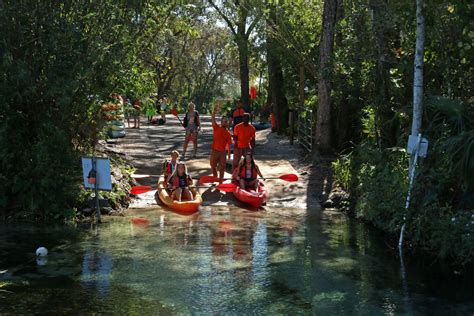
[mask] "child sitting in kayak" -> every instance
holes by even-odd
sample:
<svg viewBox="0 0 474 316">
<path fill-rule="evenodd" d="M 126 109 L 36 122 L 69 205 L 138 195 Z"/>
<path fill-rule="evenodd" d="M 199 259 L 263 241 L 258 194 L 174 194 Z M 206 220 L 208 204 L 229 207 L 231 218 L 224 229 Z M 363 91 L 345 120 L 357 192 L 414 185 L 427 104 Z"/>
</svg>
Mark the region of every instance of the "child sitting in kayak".
<svg viewBox="0 0 474 316">
<path fill-rule="evenodd" d="M 163 163 L 163 171 L 164 181 L 165 187 L 168 182 L 169 177 L 173 174 L 173 173 L 176 168 L 180 155 L 178 151 L 174 150 L 170 153 L 171 159 L 169 160 L 165 160 Z"/>
<path fill-rule="evenodd" d="M 259 183 L 258 176 L 263 177 L 260 171 L 258 166 L 255 162 L 251 153 L 247 153 L 244 157 L 240 162 L 237 168 L 235 168 L 232 177 L 234 180 L 238 181 L 240 188 L 245 189 L 253 189 L 258 190 Z"/>
<path fill-rule="evenodd" d="M 191 191 L 190 191 L 189 187 L 193 182 L 192 178 L 188 175 L 186 166 L 184 162 L 178 162 L 175 169 L 168 182 L 169 184 L 169 188 L 173 191 L 171 196 L 173 200 L 181 201 L 184 200 L 193 200 L 193 196 Z"/>
</svg>

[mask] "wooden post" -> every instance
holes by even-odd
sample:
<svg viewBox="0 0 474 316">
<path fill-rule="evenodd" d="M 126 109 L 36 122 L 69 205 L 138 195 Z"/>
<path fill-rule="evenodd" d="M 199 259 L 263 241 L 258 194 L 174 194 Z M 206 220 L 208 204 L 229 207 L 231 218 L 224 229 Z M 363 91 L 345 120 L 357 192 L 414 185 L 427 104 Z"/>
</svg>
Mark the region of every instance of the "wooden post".
<svg viewBox="0 0 474 316">
<path fill-rule="evenodd" d="M 289 110 L 289 115 L 290 133 L 290 145 L 293 145 L 294 141 L 294 110 Z"/>
<path fill-rule="evenodd" d="M 293 111 L 290 115 L 290 125 L 291 123 L 290 129 L 290 144 L 293 144 L 293 138 L 295 126 L 295 121 L 298 122 L 298 112 L 303 110 L 304 108 L 305 94 L 304 88 L 305 90 L 305 75 L 304 66 L 300 64 L 299 71 L 299 102 L 297 108 L 296 106 L 296 111 Z"/>
<path fill-rule="evenodd" d="M 299 105 L 302 109 L 304 107 L 305 95 L 305 94 L 304 90 L 305 86 L 304 82 L 305 78 L 304 66 L 300 66 L 299 73 Z"/>
</svg>

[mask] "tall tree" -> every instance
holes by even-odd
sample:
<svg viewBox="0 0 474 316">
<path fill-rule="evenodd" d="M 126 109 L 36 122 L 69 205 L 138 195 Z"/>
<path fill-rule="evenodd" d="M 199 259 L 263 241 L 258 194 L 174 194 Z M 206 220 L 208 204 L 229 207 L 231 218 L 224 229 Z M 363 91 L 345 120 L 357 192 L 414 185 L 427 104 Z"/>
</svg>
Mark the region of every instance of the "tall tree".
<svg viewBox="0 0 474 316">
<path fill-rule="evenodd" d="M 250 105 L 249 88 L 249 37 L 259 20 L 259 17 L 254 17 L 247 28 L 247 22 L 250 16 L 250 8 L 253 6 L 248 3 L 250 1 L 240 0 L 235 0 L 233 4 L 228 3 L 228 8 L 227 12 L 224 12 L 225 3 L 221 9 L 213 0 L 208 0 L 211 5 L 225 22 L 230 29 L 232 33 L 239 52 L 239 67 L 241 86 L 241 97 L 243 102 L 246 106 Z"/>
<path fill-rule="evenodd" d="M 328 152 L 331 148 L 331 101 L 330 97 L 331 91 L 331 60 L 333 51 L 336 17 L 338 1 L 336 0 L 325 0 L 324 4 L 322 30 L 320 44 L 319 69 L 318 95 L 319 103 L 318 101 L 316 127 L 315 146 L 322 152 Z"/>
<path fill-rule="evenodd" d="M 375 98 L 375 117 L 377 142 L 379 143 L 379 147 L 385 147 L 394 145 L 393 143 L 396 139 L 393 116 L 395 115 L 390 102 L 390 67 L 389 63 L 390 59 L 390 47 L 389 43 L 391 30 L 393 27 L 392 23 L 386 23 L 390 18 L 388 7 L 388 0 L 370 0 L 369 3 L 372 13 L 372 29 L 374 34 L 376 54 L 376 75 L 374 83 L 377 94 Z"/>
<path fill-rule="evenodd" d="M 283 73 L 279 51 L 275 38 L 277 19 L 276 10 L 275 6 L 270 4 L 270 14 L 267 23 L 267 59 L 269 88 L 269 95 L 275 116 L 276 120 L 276 131 L 280 134 L 284 134 L 288 126 L 288 116 L 289 116 L 287 99 L 285 94 Z"/>
<path fill-rule="evenodd" d="M 417 136 L 421 129 L 422 115 L 423 82 L 424 47 L 425 33 L 425 23 L 423 11 L 423 0 L 417 0 L 416 3 L 416 46 L 414 68 L 413 98 L 413 109 L 412 130 L 411 135 Z"/>
<path fill-rule="evenodd" d="M 42 1 L 1 1 L 0 6 L 0 45 L 0 110 L 0 154 L 1 178 L 0 189 L 0 208 L 21 208 L 41 218 L 61 218 L 74 215 L 71 205 L 78 198 L 77 171 L 77 159 L 80 153 L 91 152 L 96 142 L 100 126 L 98 100 L 106 100 L 123 82 L 122 70 L 129 67 L 130 56 L 136 52 L 135 38 L 141 30 L 140 24 L 135 18 L 140 12 L 136 7 L 109 1 L 80 3 L 76 1 L 48 2 Z"/>
</svg>

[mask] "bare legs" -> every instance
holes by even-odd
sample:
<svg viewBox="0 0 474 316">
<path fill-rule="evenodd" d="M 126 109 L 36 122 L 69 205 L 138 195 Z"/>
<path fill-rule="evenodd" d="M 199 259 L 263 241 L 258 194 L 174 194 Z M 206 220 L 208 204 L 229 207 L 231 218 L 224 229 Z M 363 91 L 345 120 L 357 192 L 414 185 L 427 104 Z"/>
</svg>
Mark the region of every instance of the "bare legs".
<svg viewBox="0 0 474 316">
<path fill-rule="evenodd" d="M 188 144 L 191 140 L 193 143 L 194 148 L 193 149 L 193 156 L 191 157 L 195 158 L 196 157 L 197 149 L 197 133 L 194 133 L 190 134 L 186 134 L 185 140 L 183 146 L 183 152 L 182 156 L 183 160 L 185 157 L 188 145 Z"/>
<path fill-rule="evenodd" d="M 182 158 L 184 161 L 185 157 L 187 148 L 189 140 L 187 138 L 187 136 L 184 142 L 183 149 Z"/>
<path fill-rule="evenodd" d="M 193 157 L 194 158 L 196 157 L 197 149 L 197 135 L 195 135 L 193 142 L 194 146 Z"/>
<path fill-rule="evenodd" d="M 212 173 L 214 177 L 217 177 L 219 171 L 219 176 L 220 182 L 222 182 L 224 177 L 225 168 L 226 162 L 226 152 L 221 152 L 213 150 L 212 149 L 210 163 Z"/>
<path fill-rule="evenodd" d="M 252 180 L 254 181 L 247 182 L 243 179 L 240 179 L 239 184 L 239 185 L 241 189 L 245 189 L 248 188 L 253 189 L 256 191 L 258 191 L 259 182 L 258 179 Z"/>
<path fill-rule="evenodd" d="M 178 188 L 172 192 L 172 199 L 175 200 L 180 201 L 180 203 L 183 199 L 189 201 L 193 200 L 193 196 L 189 188 L 185 187 L 186 188 Z"/>
<path fill-rule="evenodd" d="M 133 128 L 140 128 L 140 116 L 138 115 L 139 116 L 134 116 L 134 124 Z"/>
<path fill-rule="evenodd" d="M 180 202 L 183 200 L 188 201 L 192 201 L 194 197 L 190 189 L 188 188 L 177 188 L 176 191 L 175 189 L 171 195 L 171 197 L 172 199 Z"/>
</svg>

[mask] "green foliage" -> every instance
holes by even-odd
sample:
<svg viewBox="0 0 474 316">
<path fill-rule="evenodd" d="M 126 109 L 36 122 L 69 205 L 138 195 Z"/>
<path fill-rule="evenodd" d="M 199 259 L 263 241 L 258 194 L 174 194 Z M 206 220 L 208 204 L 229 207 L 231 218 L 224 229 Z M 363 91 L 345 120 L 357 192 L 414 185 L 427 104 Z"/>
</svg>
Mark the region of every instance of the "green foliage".
<svg viewBox="0 0 474 316">
<path fill-rule="evenodd" d="M 464 131 L 446 140 L 443 149 L 449 154 L 444 158 L 451 163 L 447 171 L 449 173 L 457 176 L 464 189 L 473 191 L 474 187 L 474 129 L 469 131 Z"/>
<path fill-rule="evenodd" d="M 375 110 L 373 107 L 367 106 L 369 107 L 365 107 L 362 111 L 363 115 L 361 118 L 362 132 L 365 138 L 370 141 L 375 143 L 377 139 L 377 129 L 375 117 Z"/>
<path fill-rule="evenodd" d="M 0 7 L 0 95 L 0 116 L 2 123 L 0 130 L 0 154 L 1 178 L 7 180 L 0 185 L 2 195 L 1 206 L 11 209 L 22 209 L 31 213 L 33 218 L 52 219 L 67 219 L 74 215 L 73 207 L 78 196 L 79 156 L 82 152 L 90 152 L 98 140 L 99 132 L 99 113 L 98 100 L 106 100 L 115 87 L 122 85 L 121 80 L 128 79 L 117 75 L 130 59 L 126 56 L 133 52 L 134 46 L 130 45 L 137 25 L 131 22 L 136 15 L 136 7 L 113 1 L 84 4 L 73 1 L 56 3 L 33 1 L 3 1 Z"/>
<path fill-rule="evenodd" d="M 356 199 L 355 211 L 357 217 L 370 221 L 378 227 L 390 232 L 394 232 L 400 228 L 404 212 L 404 207 L 407 189 L 406 154 L 404 150 L 392 150 L 380 151 L 369 146 L 361 146 L 356 149 L 354 165 L 355 174 L 353 174 L 355 187 L 351 191 L 354 195 Z"/>
<path fill-rule="evenodd" d="M 225 95 L 223 87 L 234 80 L 237 73 L 236 52 L 232 40 L 232 35 L 227 27 L 216 25 L 216 17 L 209 13 L 205 15 L 205 3 L 187 6 L 173 1 L 159 6 L 153 3 L 147 3 L 141 13 L 143 24 L 143 31 L 136 39 L 136 45 L 137 49 L 135 58 L 139 66 L 140 73 L 148 73 L 150 78 L 145 81 L 153 84 L 153 92 L 160 97 L 164 95 L 168 96 L 170 102 L 181 107 L 192 101 L 196 104 L 199 111 L 205 111 L 203 104 L 207 104 L 216 97 L 233 97 L 229 95 Z"/>
<path fill-rule="evenodd" d="M 408 235 L 413 242 L 419 247 L 436 254 L 440 257 L 454 257 L 458 263 L 467 263 L 472 262 L 474 255 L 474 220 L 472 216 L 472 211 L 458 210 L 447 204 L 442 204 L 438 201 L 433 201 L 423 207 L 411 209 L 410 219 L 408 223 Z"/>
<path fill-rule="evenodd" d="M 455 192 L 462 191 L 474 191 L 474 110 L 472 106 L 460 101 L 436 96 L 432 96 L 427 98 L 425 114 L 426 128 L 426 134 L 431 143 L 430 154 L 427 159 L 428 166 L 443 166 L 443 173 L 450 175 L 453 179 L 452 187 Z"/>
<path fill-rule="evenodd" d="M 353 181 L 352 174 L 353 170 L 352 169 L 352 152 L 348 154 L 341 156 L 330 165 L 332 165 L 333 173 L 335 180 L 341 187 L 343 189 L 350 192 L 352 185 L 352 179 Z"/>
<path fill-rule="evenodd" d="M 236 38 L 222 20 L 218 23 L 217 13 L 209 8 L 209 2 L 194 2 L 192 6 L 169 0 L 161 3 L 135 1 L 63 2 L 5 0 L 0 2 L 0 185 L 0 208 L 28 210 L 36 218 L 69 218 L 74 215 L 73 206 L 87 197 L 76 185 L 80 176 L 79 156 L 83 153 L 92 153 L 99 137 L 102 124 L 98 107 L 114 91 L 143 101 L 144 109 L 152 106 L 151 94 L 165 95 L 183 112 L 190 99 L 200 106 L 216 98 L 232 98 L 239 94 Z M 410 127 L 415 31 L 415 7 L 411 1 L 386 1 L 376 5 L 369 1 L 344 1 L 339 8 L 332 61 L 332 135 L 334 149 L 357 148 L 333 163 L 335 177 L 341 186 L 352 193 L 356 215 L 390 232 L 398 231 L 405 213 L 404 205 L 407 189 L 407 159 L 405 151 L 394 146 L 405 146 Z M 468 220 L 473 208 L 474 150 L 473 74 L 472 55 L 474 36 L 472 15 L 474 6 L 468 2 L 451 4 L 437 1 L 425 6 L 426 30 L 424 77 L 427 95 L 424 112 L 423 135 L 430 140 L 429 155 L 420 162 L 409 215 L 407 238 L 414 244 L 447 256 L 472 258 L 472 221 Z M 268 72 L 266 44 L 269 35 L 278 42 L 273 51 L 282 62 L 285 92 L 291 109 L 299 102 L 299 67 L 304 66 L 306 95 L 304 107 L 313 110 L 317 101 L 318 57 L 323 1 L 283 1 L 227 3 L 220 6 L 227 17 L 235 18 L 248 9 L 249 23 L 259 21 L 249 39 L 250 77 L 258 81 L 258 96 L 253 105 L 263 118 L 267 117 Z M 107 196 L 113 204 L 123 203 L 125 190 L 115 187 Z M 268 26 L 270 5 L 275 5 L 276 25 Z"/>
<path fill-rule="evenodd" d="M 422 248 L 443 257 L 450 257 L 461 263 L 471 262 L 474 258 L 474 221 L 472 217 L 474 206 L 472 178 L 474 169 L 473 160 L 474 137 L 472 109 L 462 102 L 440 97 L 429 97 L 426 102 L 424 127 L 426 126 L 424 135 L 430 142 L 428 156 L 419 162 L 409 210 L 406 213 L 404 208 L 407 191 L 407 169 L 408 161 L 405 150 L 394 148 L 381 151 L 366 145 L 359 146 L 348 155 L 343 156 L 333 163 L 334 176 L 342 187 L 350 192 L 355 202 L 353 206 L 357 216 L 389 232 L 398 232 L 406 214 L 408 230 L 405 237 L 417 248 Z"/>
</svg>

